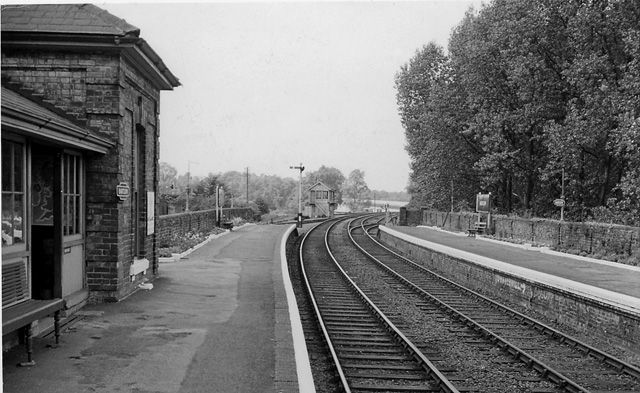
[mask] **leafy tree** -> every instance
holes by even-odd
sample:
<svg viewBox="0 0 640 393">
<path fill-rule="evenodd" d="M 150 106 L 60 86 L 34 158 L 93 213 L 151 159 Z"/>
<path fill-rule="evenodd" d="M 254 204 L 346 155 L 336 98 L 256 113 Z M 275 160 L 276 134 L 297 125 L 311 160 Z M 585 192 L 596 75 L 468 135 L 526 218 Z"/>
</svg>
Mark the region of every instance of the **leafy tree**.
<svg viewBox="0 0 640 393">
<path fill-rule="evenodd" d="M 565 168 L 568 179 L 567 184 L 570 214 L 579 219 L 586 218 L 593 207 L 606 206 L 611 198 L 632 203 L 626 209 L 637 209 L 637 201 L 625 198 L 629 195 L 626 180 L 640 180 L 631 167 L 627 165 L 633 154 L 627 154 L 634 148 L 633 135 L 638 115 L 637 52 L 637 40 L 639 32 L 640 5 L 634 1 L 600 1 L 586 3 L 578 2 L 566 8 L 568 22 L 565 31 L 567 47 L 571 49 L 571 57 L 563 69 L 563 75 L 571 87 L 571 94 L 566 103 L 567 115 L 563 122 L 552 125 L 549 129 L 552 155 L 550 166 Z"/>
<path fill-rule="evenodd" d="M 265 214 L 269 213 L 269 207 L 264 199 L 260 197 L 258 197 L 255 202 L 256 205 L 259 212 L 259 214 Z"/>
<path fill-rule="evenodd" d="M 176 182 L 177 170 L 172 166 L 165 162 L 159 162 L 159 194 L 172 194 L 176 186 Z"/>
<path fill-rule="evenodd" d="M 457 81 L 465 93 L 469 114 L 464 132 L 474 139 L 481 152 L 475 166 L 481 177 L 483 188 L 494 193 L 497 197 L 498 206 L 507 211 L 518 209 L 523 212 L 536 212 L 539 208 L 534 197 L 540 195 L 545 186 L 540 175 L 540 169 L 548 160 L 545 125 L 564 119 L 564 100 L 568 87 L 557 67 L 564 62 L 566 52 L 561 35 L 554 33 L 562 30 L 563 20 L 553 6 L 546 7 L 536 2 L 499 0 L 482 9 L 478 15 L 469 14 L 452 35 L 449 45 L 453 67 L 456 71 Z"/>
<path fill-rule="evenodd" d="M 364 171 L 355 168 L 349 175 L 343 187 L 342 193 L 351 200 L 348 203 L 353 211 L 357 210 L 364 206 L 366 198 L 369 192 L 369 189 L 364 179 L 365 175 Z"/>
<path fill-rule="evenodd" d="M 411 205 L 432 207 L 443 209 L 449 206 L 451 187 L 455 187 L 457 195 L 467 198 L 472 198 L 476 183 L 474 174 L 471 170 L 476 156 L 473 145 L 461 132 L 461 128 L 457 120 L 464 112 L 457 90 L 453 84 L 453 73 L 443 49 L 434 43 L 430 43 L 417 52 L 409 62 L 403 66 L 396 76 L 397 101 L 407 140 L 406 148 L 411 160 L 411 168 L 409 189 L 412 196 Z"/>
<path fill-rule="evenodd" d="M 640 3 L 634 0 L 564 1 L 495 0 L 476 12 L 470 11 L 450 36 L 448 57 L 434 44 L 427 45 L 402 68 L 396 77 L 397 99 L 411 160 L 410 190 L 412 203 L 442 209 L 452 188 L 455 200 L 470 201 L 478 190 L 490 191 L 495 195 L 498 209 L 503 212 L 554 216 L 558 211 L 550 202 L 561 195 L 561 173 L 566 173 L 565 192 L 568 218 L 583 219 L 605 212 L 619 222 L 639 222 L 639 152 L 640 72 L 638 63 L 640 47 Z"/>
</svg>

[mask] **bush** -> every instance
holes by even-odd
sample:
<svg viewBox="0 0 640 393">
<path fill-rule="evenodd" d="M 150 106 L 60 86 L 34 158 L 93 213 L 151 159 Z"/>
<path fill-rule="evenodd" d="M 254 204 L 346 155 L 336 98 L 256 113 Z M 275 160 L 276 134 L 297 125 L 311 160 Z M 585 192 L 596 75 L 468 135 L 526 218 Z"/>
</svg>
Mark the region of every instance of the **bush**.
<svg viewBox="0 0 640 393">
<path fill-rule="evenodd" d="M 215 228 L 212 232 L 196 232 L 190 231 L 183 234 L 175 234 L 167 241 L 162 242 L 158 247 L 159 257 L 171 257 L 172 254 L 181 253 L 186 251 L 205 241 L 210 235 L 223 232 L 223 230 L 219 228 Z"/>
</svg>

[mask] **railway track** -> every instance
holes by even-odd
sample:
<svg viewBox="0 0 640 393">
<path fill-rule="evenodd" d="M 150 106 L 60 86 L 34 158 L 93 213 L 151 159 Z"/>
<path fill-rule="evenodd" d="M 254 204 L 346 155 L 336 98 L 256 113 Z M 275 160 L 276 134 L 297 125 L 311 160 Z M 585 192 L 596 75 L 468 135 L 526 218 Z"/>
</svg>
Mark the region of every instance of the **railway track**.
<svg viewBox="0 0 640 393">
<path fill-rule="evenodd" d="M 453 330 L 480 349 L 487 350 L 485 346 L 490 345 L 509 355 L 513 360 L 525 365 L 536 371 L 540 377 L 552 382 L 563 391 L 576 392 L 640 392 L 640 370 L 614 357 L 567 336 L 556 330 L 458 285 L 393 252 L 376 241 L 368 232 L 375 225 L 366 225 L 363 219 L 358 223 L 352 223 L 349 230 L 349 239 L 386 274 L 387 283 L 400 293 L 406 293 L 407 299 L 413 299 L 417 308 L 430 315 L 452 324 Z M 501 361 L 491 367 L 498 369 L 509 364 Z"/>
<path fill-rule="evenodd" d="M 306 234 L 300 248 L 301 266 L 311 301 L 338 374 L 342 388 L 346 392 L 356 391 L 361 392 L 459 392 L 432 364 L 354 284 L 339 267 L 327 245 L 331 229 L 340 224 L 340 221 L 321 223 Z"/>
<path fill-rule="evenodd" d="M 431 391 L 439 391 L 514 392 L 640 392 L 640 373 L 638 369 L 571 338 L 553 329 L 442 278 L 379 244 L 369 233 L 377 227 L 376 219 L 361 219 L 323 224 L 307 237 L 301 248 L 301 259 L 310 273 L 307 279 L 310 290 L 319 301 L 316 309 L 324 323 L 324 331 L 346 391 Z M 412 348 L 409 352 L 391 348 L 393 341 L 401 343 L 402 348 Z M 416 366 L 410 360 L 428 358 L 426 363 Z M 340 278 L 345 284 L 327 281 L 328 277 Z M 434 374 L 447 383 L 444 387 L 433 378 Z M 360 299 L 357 303 L 348 293 L 357 293 Z M 407 367 L 401 374 L 397 366 Z M 342 278 L 343 273 L 351 278 Z"/>
</svg>

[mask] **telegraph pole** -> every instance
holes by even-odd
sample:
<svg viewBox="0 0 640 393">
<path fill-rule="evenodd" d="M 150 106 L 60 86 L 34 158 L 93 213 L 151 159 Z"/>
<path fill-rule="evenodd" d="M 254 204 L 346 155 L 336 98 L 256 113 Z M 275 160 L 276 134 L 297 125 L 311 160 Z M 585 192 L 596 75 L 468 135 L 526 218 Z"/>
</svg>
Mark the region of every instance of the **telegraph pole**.
<svg viewBox="0 0 640 393">
<path fill-rule="evenodd" d="M 186 202 L 185 211 L 187 212 L 189 211 L 190 187 L 190 164 L 192 163 L 197 164 L 197 162 L 193 161 L 188 161 L 187 181 L 186 194 Z"/>
<path fill-rule="evenodd" d="M 187 178 L 186 197 L 186 202 L 185 211 L 188 212 L 189 210 L 189 203 L 190 185 L 190 169 L 189 167 L 187 174 Z"/>
<path fill-rule="evenodd" d="M 301 228 L 302 226 L 302 201 L 301 203 L 302 197 L 301 195 L 302 191 L 302 172 L 304 171 L 305 167 L 304 167 L 301 162 L 299 166 L 290 166 L 290 169 L 298 169 L 299 171 L 299 193 L 298 216 L 298 220 L 297 227 Z"/>
</svg>

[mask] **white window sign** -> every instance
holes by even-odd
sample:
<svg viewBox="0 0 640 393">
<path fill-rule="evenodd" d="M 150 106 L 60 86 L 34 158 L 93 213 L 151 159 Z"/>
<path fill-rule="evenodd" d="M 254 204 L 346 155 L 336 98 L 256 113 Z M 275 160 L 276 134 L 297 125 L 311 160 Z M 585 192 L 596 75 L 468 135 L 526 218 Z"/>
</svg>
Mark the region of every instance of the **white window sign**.
<svg viewBox="0 0 640 393">
<path fill-rule="evenodd" d="M 155 192 L 147 192 L 147 230 L 146 234 L 149 235 L 153 234 L 155 231 L 154 225 L 155 223 Z"/>
</svg>

